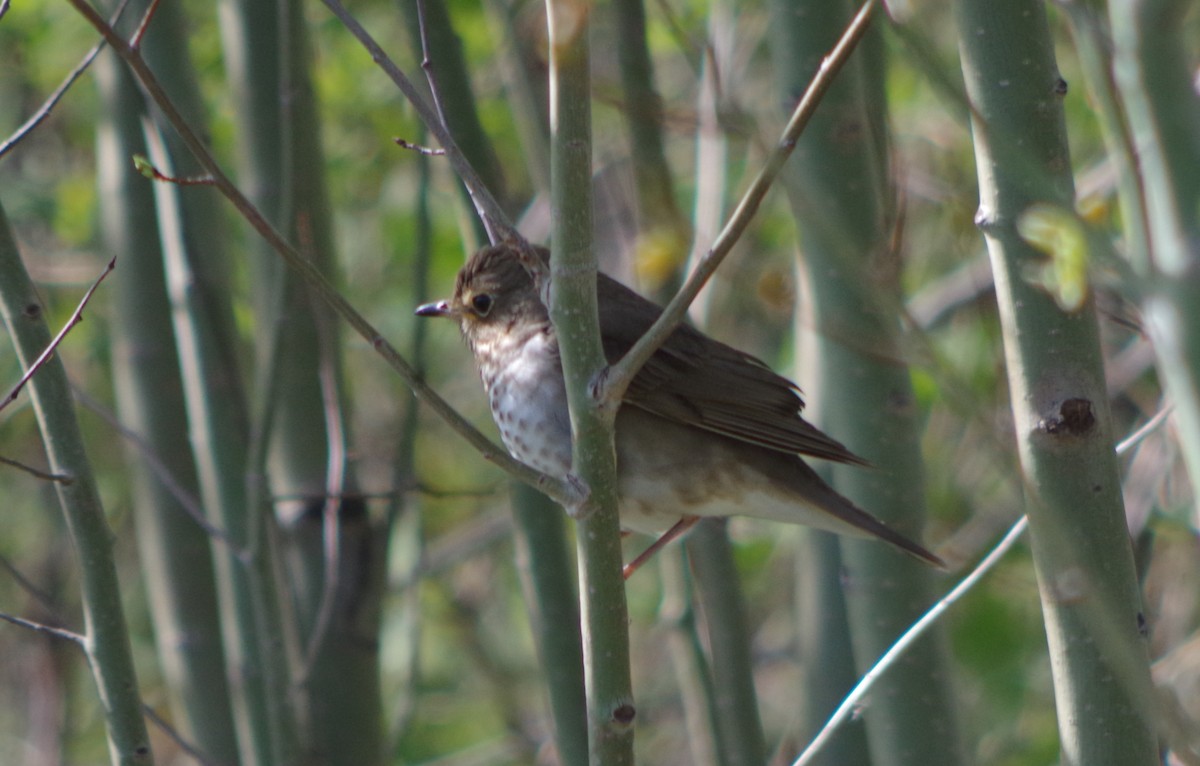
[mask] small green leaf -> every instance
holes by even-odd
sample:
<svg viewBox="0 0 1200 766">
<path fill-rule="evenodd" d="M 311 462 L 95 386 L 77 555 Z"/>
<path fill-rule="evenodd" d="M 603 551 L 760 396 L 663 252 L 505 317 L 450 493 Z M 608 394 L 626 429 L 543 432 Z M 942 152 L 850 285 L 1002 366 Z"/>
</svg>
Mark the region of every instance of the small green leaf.
<svg viewBox="0 0 1200 766">
<path fill-rule="evenodd" d="M 1049 291 L 1064 311 L 1076 311 L 1081 308 L 1088 294 L 1088 250 L 1086 232 L 1076 214 L 1057 206 L 1046 204 L 1036 204 L 1027 209 L 1019 218 L 1017 224 L 1018 232 L 1025 241 L 1050 257 L 1049 262 L 1035 264 L 1025 273 L 1025 278 Z"/>
<path fill-rule="evenodd" d="M 133 157 L 133 162 L 136 170 L 145 177 L 149 179 L 154 180 L 156 176 L 155 169 L 151 162 L 144 155 L 136 154 Z"/>
</svg>

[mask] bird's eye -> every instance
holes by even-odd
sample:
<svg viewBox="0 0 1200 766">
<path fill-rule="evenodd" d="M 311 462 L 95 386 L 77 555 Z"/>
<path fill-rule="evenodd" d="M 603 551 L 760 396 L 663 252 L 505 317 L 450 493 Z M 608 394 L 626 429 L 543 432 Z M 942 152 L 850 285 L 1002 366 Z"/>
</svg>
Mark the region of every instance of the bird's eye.
<svg viewBox="0 0 1200 766">
<path fill-rule="evenodd" d="M 493 305 L 493 298 L 488 294 L 482 293 L 474 296 L 471 300 L 472 307 L 479 316 L 484 317 L 489 313 Z"/>
</svg>

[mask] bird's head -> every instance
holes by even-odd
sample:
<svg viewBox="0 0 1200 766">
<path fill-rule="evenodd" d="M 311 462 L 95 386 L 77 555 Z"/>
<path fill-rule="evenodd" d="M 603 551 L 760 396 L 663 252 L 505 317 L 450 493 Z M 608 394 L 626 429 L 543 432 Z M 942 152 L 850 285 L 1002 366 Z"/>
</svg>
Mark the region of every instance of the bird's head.
<svg viewBox="0 0 1200 766">
<path fill-rule="evenodd" d="M 510 332 L 523 323 L 540 326 L 548 322 L 548 314 L 536 291 L 533 277 L 514 245 L 500 244 L 483 248 L 470 258 L 458 274 L 453 298 L 419 306 L 416 312 L 417 316 L 458 318 L 464 336 L 473 347 L 480 338 L 497 331 Z M 548 263 L 549 252 L 538 247 L 534 252 L 544 263 Z"/>
</svg>

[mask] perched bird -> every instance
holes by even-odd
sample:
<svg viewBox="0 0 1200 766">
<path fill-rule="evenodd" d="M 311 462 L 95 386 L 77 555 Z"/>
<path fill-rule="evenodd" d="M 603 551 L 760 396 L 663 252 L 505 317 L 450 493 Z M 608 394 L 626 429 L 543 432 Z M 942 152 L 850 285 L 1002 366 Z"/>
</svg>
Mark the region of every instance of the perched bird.
<svg viewBox="0 0 1200 766">
<path fill-rule="evenodd" d="M 877 537 L 933 565 L 944 566 L 939 557 L 888 527 L 831 488 L 802 460 L 800 455 L 862 466 L 865 462 L 801 417 L 803 402 L 796 384 L 774 373 L 765 363 L 686 326 L 679 326 L 643 367 L 629 386 L 615 420 L 620 520 L 625 529 L 654 534 L 670 529 L 682 531 L 699 517 L 740 515 L 801 524 L 850 536 Z M 515 246 L 503 244 L 482 248 L 460 269 L 452 299 L 419 306 L 416 315 L 457 318 L 477 365 L 505 446 L 514 457 L 552 476 L 566 477 L 572 464 L 571 427 L 557 339 L 549 315 Z M 619 360 L 660 315 L 662 309 L 602 273 L 597 281 L 600 334 L 608 363 Z M 548 262 L 549 252 L 540 248 L 537 255 Z"/>
</svg>

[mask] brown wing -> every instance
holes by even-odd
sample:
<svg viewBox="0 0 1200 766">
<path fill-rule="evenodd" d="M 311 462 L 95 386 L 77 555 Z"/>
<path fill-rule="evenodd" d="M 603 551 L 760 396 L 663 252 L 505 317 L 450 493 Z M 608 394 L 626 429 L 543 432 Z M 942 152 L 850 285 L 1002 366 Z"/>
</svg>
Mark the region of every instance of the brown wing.
<svg viewBox="0 0 1200 766">
<path fill-rule="evenodd" d="M 807 455 L 839 462 L 865 464 L 860 458 L 804 420 L 799 414 L 804 404 L 795 384 L 772 371 L 760 360 L 707 337 L 688 326 L 680 326 L 641 369 L 625 394 L 626 403 L 669 419 L 780 452 Z M 598 281 L 600 320 L 605 354 L 610 363 L 619 359 L 662 313 L 659 307 L 603 274 Z"/>
</svg>

